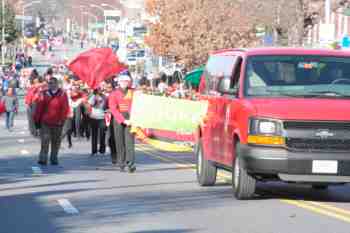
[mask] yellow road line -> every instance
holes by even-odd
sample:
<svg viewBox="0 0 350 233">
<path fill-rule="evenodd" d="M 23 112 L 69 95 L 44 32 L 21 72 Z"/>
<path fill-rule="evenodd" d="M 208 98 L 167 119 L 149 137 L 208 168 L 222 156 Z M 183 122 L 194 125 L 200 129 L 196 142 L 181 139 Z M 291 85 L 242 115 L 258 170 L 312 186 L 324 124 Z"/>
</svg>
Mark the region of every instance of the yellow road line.
<svg viewBox="0 0 350 233">
<path fill-rule="evenodd" d="M 148 149 L 147 151 L 143 150 L 142 146 L 137 146 L 139 147 L 138 149 L 144 153 L 154 158 L 161 160 L 161 161 L 174 163 L 175 161 L 175 165 L 180 168 L 190 169 L 194 170 L 196 169 L 196 165 L 195 164 L 186 162 L 187 161 L 178 160 L 171 158 L 165 157 L 159 154 L 154 153 L 156 152 L 150 152 Z M 228 182 L 226 178 L 226 177 L 220 175 L 220 173 L 218 173 L 218 177 L 217 182 L 220 183 L 226 183 Z"/>
<path fill-rule="evenodd" d="M 326 204 L 318 202 L 306 201 L 303 202 L 309 203 L 313 205 L 318 206 L 322 208 L 326 209 L 330 211 L 333 211 L 339 214 L 345 215 L 350 217 L 350 211 L 340 208 Z"/>
<path fill-rule="evenodd" d="M 182 160 L 177 160 L 179 159 L 165 157 L 159 153 L 157 153 L 153 151 L 152 150 L 140 145 L 137 146 L 141 149 L 144 153 L 146 148 L 147 152 L 151 153 L 152 155 L 156 155 L 156 157 L 167 162 L 175 162 L 179 165 L 186 164 L 186 166 L 191 166 L 194 170 L 196 167 L 196 165 L 192 163 Z M 218 173 L 218 177 L 222 179 L 220 180 L 225 180 L 226 182 L 230 182 L 232 177 L 231 176 L 219 171 Z M 166 159 L 162 159 L 164 158 L 166 158 Z M 151 151 L 153 152 L 150 152 Z"/>
<path fill-rule="evenodd" d="M 306 209 L 319 214 L 324 215 L 335 218 L 339 220 L 346 221 L 344 222 L 350 223 L 350 217 L 345 216 L 337 213 L 331 212 L 327 210 L 311 205 L 306 202 L 303 201 L 287 200 L 284 199 L 280 201 L 282 202 L 299 207 L 305 209 Z M 322 204 L 324 208 L 327 207 L 327 209 L 328 209 L 333 206 L 330 206 Z M 319 204 L 321 203 L 316 203 Z"/>
<path fill-rule="evenodd" d="M 166 158 L 167 162 L 175 162 L 180 164 L 193 165 L 195 164 L 188 162 L 185 161 L 172 158 L 169 158 L 162 155 L 158 153 L 153 152 L 149 152 L 148 148 L 146 148 L 143 146 L 139 145 L 138 147 L 141 149 L 142 149 L 143 152 L 147 152 L 143 149 L 146 149 L 147 151 L 148 152 L 153 154 L 154 155 L 158 154 L 156 155 L 161 158 Z"/>
<path fill-rule="evenodd" d="M 146 143 L 154 147 L 155 148 L 165 151 L 174 152 L 189 152 L 193 151 L 192 147 L 191 147 L 184 145 L 179 145 L 172 143 L 162 141 L 154 139 L 148 138 L 144 140 Z"/>
<path fill-rule="evenodd" d="M 318 202 L 306 201 L 290 200 L 284 199 L 280 199 L 281 202 L 301 208 L 323 215 L 337 219 L 345 222 L 350 223 L 350 211 L 333 206 Z M 179 166 L 188 168 L 195 169 L 195 164 L 171 158 L 165 157 L 159 154 L 156 155 L 154 152 L 144 151 L 142 146 L 139 147 L 143 152 L 153 157 L 163 161 L 168 162 L 176 163 L 176 166 Z M 232 177 L 229 175 L 222 172 L 218 172 L 218 181 L 225 182 L 231 181 Z"/>
<path fill-rule="evenodd" d="M 152 157 L 165 162 L 172 163 L 176 162 L 176 164 L 175 165 L 182 168 L 193 168 L 196 166 L 193 164 L 187 163 L 189 164 L 178 163 L 177 161 L 170 159 L 166 157 L 163 157 L 159 155 L 157 155 L 153 153 L 151 153 L 147 151 L 142 150 L 140 150 L 144 153 Z"/>
</svg>

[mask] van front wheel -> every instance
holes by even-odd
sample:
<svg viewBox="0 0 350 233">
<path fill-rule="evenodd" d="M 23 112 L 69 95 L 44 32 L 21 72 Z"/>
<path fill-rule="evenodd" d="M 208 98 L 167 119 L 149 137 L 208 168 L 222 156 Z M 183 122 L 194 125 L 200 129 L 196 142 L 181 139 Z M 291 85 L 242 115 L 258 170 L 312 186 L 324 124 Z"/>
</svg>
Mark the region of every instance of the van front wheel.
<svg viewBox="0 0 350 233">
<path fill-rule="evenodd" d="M 240 143 L 237 143 L 236 146 L 235 150 L 236 154 L 235 158 L 233 161 L 232 182 L 234 194 L 236 198 L 241 200 L 246 199 L 248 199 L 252 198 L 255 192 L 256 185 L 256 181 L 253 177 L 249 175 L 243 165 L 242 156 L 241 154 Z"/>
</svg>

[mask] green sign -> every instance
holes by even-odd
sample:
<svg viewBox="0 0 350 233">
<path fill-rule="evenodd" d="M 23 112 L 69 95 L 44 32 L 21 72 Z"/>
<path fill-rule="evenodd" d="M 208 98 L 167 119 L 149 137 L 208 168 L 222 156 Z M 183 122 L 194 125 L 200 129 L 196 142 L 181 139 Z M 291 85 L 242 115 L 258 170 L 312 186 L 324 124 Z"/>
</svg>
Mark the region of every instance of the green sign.
<svg viewBox="0 0 350 233">
<path fill-rule="evenodd" d="M 100 29 L 104 28 L 104 23 L 93 23 L 95 24 L 90 24 L 89 27 L 93 29 Z"/>
<path fill-rule="evenodd" d="M 347 8 L 343 10 L 343 14 L 346 16 L 350 16 L 350 8 Z"/>
<path fill-rule="evenodd" d="M 208 103 L 203 101 L 194 101 L 179 99 L 157 96 L 135 93 L 132 104 L 131 119 L 132 125 L 143 128 L 173 131 L 179 133 L 185 133 L 183 134 L 193 133 L 197 128 L 200 122 L 207 112 Z"/>
</svg>

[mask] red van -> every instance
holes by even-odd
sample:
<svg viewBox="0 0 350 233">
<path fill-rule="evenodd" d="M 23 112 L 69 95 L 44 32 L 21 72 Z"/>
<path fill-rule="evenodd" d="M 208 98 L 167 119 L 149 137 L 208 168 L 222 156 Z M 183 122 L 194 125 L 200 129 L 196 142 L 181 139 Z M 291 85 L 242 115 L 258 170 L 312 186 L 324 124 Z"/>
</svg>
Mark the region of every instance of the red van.
<svg viewBox="0 0 350 233">
<path fill-rule="evenodd" d="M 205 186 L 215 185 L 218 167 L 231 171 L 234 194 L 239 199 L 250 199 L 254 194 L 257 181 L 281 180 L 287 182 L 311 184 L 314 189 L 326 189 L 329 185 L 350 183 L 350 52 L 333 50 L 284 48 L 262 48 L 258 49 L 232 49 L 213 52 L 209 58 L 201 82 L 201 98 L 209 102 L 208 114 L 196 134 L 197 177 L 200 185 Z"/>
</svg>

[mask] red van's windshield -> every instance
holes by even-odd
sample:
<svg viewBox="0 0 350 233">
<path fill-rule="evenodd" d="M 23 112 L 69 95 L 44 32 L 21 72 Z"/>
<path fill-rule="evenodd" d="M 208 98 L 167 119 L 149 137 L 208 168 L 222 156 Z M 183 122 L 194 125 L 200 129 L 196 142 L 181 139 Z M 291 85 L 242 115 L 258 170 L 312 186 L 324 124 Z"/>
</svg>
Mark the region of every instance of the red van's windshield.
<svg viewBox="0 0 350 233">
<path fill-rule="evenodd" d="M 312 97 L 341 98 L 350 98 L 350 58 L 341 57 L 307 56 L 290 55 L 286 56 L 255 56 L 248 58 L 246 71 L 245 86 L 245 96 L 270 97 L 290 96 L 293 97 Z"/>
</svg>

